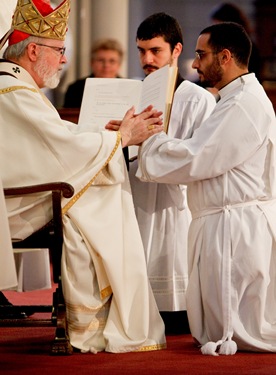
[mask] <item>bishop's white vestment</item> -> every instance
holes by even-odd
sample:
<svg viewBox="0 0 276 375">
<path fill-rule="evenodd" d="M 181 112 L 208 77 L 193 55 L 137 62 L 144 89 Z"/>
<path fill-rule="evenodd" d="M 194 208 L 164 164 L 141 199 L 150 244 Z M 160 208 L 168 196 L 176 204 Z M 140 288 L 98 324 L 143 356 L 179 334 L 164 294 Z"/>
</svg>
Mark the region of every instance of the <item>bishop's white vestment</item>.
<svg viewBox="0 0 276 375">
<path fill-rule="evenodd" d="M 188 270 L 187 245 L 188 231 L 191 217 L 186 200 L 186 186 L 178 184 L 150 183 L 140 181 L 135 175 L 137 170 L 138 164 L 136 160 L 130 164 L 129 173 L 136 215 L 140 230 L 146 256 L 148 275 L 158 307 L 160 311 L 181 311 L 186 310 L 186 294 L 188 283 Z M 168 131 L 169 137 L 183 139 L 190 136 L 193 132 L 211 113 L 215 105 L 215 98 L 206 90 L 186 80 L 178 86 L 175 92 Z"/>
<path fill-rule="evenodd" d="M 0 291 L 16 287 L 18 282 L 17 279 L 16 270 L 11 241 L 11 237 L 9 228 L 7 212 L 1 178 L 0 180 L 0 260 L 1 258 L 0 267 Z"/>
<path fill-rule="evenodd" d="M 74 124 L 61 120 L 56 110 L 40 91 L 27 71 L 15 64 L 0 61 L 0 71 L 8 73 L 0 77 L 0 161 L 3 186 L 17 186 L 57 181 L 65 181 L 72 184 L 77 194 L 84 189 L 80 199 L 76 194 L 71 201 L 64 199 L 64 225 L 65 237 L 62 262 L 62 282 L 67 311 L 69 336 L 71 344 L 84 352 L 95 352 L 104 350 L 112 352 L 143 351 L 165 348 L 164 324 L 159 314 L 148 280 L 143 248 L 135 215 L 126 168 L 122 152 L 119 133 L 107 131 L 96 133 L 87 131 L 79 132 L 78 127 Z M 13 198 L 7 200 L 10 228 L 13 238 L 23 238 L 42 226 L 50 219 L 49 195 L 39 195 L 35 197 Z"/>
<path fill-rule="evenodd" d="M 188 202 L 192 217 L 189 233 L 189 281 L 187 295 L 187 309 L 191 333 L 200 344 L 213 344 L 222 348 L 224 343 L 235 341 L 239 350 L 266 351 L 276 352 L 276 183 L 275 179 L 276 165 L 276 121 L 272 105 L 253 73 L 237 78 L 219 91 L 220 99 L 211 115 L 194 133 L 191 138 L 183 141 L 170 138 L 163 134 L 152 137 L 143 144 L 140 151 L 138 176 L 145 180 L 177 184 L 186 183 L 188 187 Z"/>
</svg>

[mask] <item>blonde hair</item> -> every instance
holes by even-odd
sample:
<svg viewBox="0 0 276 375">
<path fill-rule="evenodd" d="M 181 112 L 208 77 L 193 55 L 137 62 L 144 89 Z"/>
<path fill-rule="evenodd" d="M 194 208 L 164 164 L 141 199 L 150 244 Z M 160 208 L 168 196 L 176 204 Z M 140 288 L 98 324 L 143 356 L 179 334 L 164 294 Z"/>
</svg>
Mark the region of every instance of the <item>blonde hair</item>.
<svg viewBox="0 0 276 375">
<path fill-rule="evenodd" d="M 105 38 L 106 39 L 101 39 L 96 41 L 93 45 L 91 49 L 91 60 L 94 60 L 96 53 L 101 50 L 112 50 L 117 51 L 120 58 L 122 61 L 124 53 L 121 43 L 115 39 Z"/>
</svg>

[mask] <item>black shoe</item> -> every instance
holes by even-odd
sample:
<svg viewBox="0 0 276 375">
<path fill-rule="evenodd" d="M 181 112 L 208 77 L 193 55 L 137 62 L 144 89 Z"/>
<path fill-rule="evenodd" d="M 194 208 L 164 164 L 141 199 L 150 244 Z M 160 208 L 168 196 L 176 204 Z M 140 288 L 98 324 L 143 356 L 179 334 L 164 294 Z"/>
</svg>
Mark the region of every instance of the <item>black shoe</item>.
<svg viewBox="0 0 276 375">
<path fill-rule="evenodd" d="M 160 311 L 160 314 L 164 322 L 165 326 L 165 334 L 168 335 L 175 335 L 190 334 L 190 330 L 186 311 Z"/>
<path fill-rule="evenodd" d="M 5 306 L 7 305 L 12 306 L 12 303 L 7 299 L 3 293 L 4 292 L 0 292 L 0 305 L 5 305 Z"/>
<path fill-rule="evenodd" d="M 23 311 L 19 311 L 5 296 L 1 291 L 0 294 L 0 318 L 1 320 L 6 319 L 23 319 L 27 318 L 27 314 Z"/>
<path fill-rule="evenodd" d="M 9 320 L 22 319 L 26 319 L 28 317 L 25 312 L 5 312 L 3 313 L 4 314 L 0 313 L 0 320 Z"/>
</svg>

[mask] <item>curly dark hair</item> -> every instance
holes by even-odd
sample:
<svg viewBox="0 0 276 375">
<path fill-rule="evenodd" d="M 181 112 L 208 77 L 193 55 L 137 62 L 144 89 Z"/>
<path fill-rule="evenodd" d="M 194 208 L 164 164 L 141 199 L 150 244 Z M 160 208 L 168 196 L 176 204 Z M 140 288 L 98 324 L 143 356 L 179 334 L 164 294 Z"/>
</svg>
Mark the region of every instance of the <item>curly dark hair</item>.
<svg viewBox="0 0 276 375">
<path fill-rule="evenodd" d="M 156 37 L 163 37 L 165 41 L 170 44 L 171 51 L 173 51 L 178 42 L 179 43 L 183 44 L 183 40 L 182 31 L 180 26 L 177 20 L 173 17 L 163 12 L 153 14 L 145 19 L 138 27 L 136 35 L 136 39 L 143 40 L 149 40 Z"/>
</svg>

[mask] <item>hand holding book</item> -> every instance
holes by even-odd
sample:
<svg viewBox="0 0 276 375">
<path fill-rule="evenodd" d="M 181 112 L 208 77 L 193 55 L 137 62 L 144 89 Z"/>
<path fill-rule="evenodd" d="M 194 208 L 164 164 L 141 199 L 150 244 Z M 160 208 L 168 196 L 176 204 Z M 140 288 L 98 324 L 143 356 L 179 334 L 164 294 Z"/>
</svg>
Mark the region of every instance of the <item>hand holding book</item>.
<svg viewBox="0 0 276 375">
<path fill-rule="evenodd" d="M 138 114 L 151 104 L 156 110 L 163 112 L 163 121 L 164 131 L 167 131 L 168 127 L 175 86 L 177 73 L 177 68 L 166 65 L 147 76 L 143 81 L 135 79 L 110 78 L 87 78 L 79 118 L 79 126 L 96 132 L 104 130 L 107 123 L 111 124 L 109 120 L 121 121 L 128 109 L 134 106 Z M 131 146 L 129 149 L 129 156 L 130 160 L 136 157 L 138 150 L 138 146 Z"/>
<path fill-rule="evenodd" d="M 109 78 L 87 78 L 80 112 L 79 121 L 79 126 L 85 125 L 96 131 L 101 131 L 105 129 L 105 125 L 111 120 L 122 120 L 127 110 L 134 106 L 138 114 L 150 105 L 151 105 L 157 110 L 162 112 L 164 117 L 164 130 L 167 131 L 169 120 L 170 111 L 172 103 L 177 73 L 177 68 L 167 65 L 148 75 L 143 81 L 135 79 Z"/>
<path fill-rule="evenodd" d="M 163 123 L 160 117 L 163 113 L 152 109 L 152 106 L 149 106 L 143 111 L 139 114 L 135 115 L 134 107 L 127 111 L 122 121 L 120 120 L 115 120 L 111 121 L 106 125 L 106 129 L 111 130 L 120 130 L 122 138 L 122 147 L 133 145 L 139 145 L 144 141 L 151 136 L 160 132 L 163 130 Z"/>
</svg>

